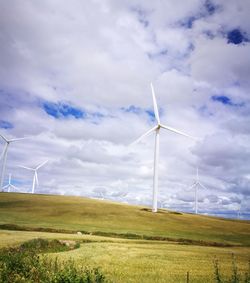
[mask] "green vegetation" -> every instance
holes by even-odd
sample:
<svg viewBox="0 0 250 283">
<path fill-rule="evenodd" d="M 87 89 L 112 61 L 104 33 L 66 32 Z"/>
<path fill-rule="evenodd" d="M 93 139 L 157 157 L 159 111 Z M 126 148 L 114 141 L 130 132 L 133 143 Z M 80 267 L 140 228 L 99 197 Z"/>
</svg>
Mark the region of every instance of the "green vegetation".
<svg viewBox="0 0 250 283">
<path fill-rule="evenodd" d="M 69 242 L 61 241 L 54 239 L 49 241 L 46 239 L 37 238 L 29 241 L 27 241 L 21 244 L 19 250 L 32 250 L 36 252 L 37 253 L 50 253 L 57 252 L 68 251 L 72 249 L 79 248 L 79 243 L 73 242 L 71 242 L 71 246 Z"/>
<path fill-rule="evenodd" d="M 154 214 L 142 207 L 88 199 L 79 197 L 74 197 L 43 195 L 38 195 L 9 193 L 0 193 L 0 224 L 13 224 L 28 228 L 29 227 L 34 230 L 44 231 L 49 228 L 51 232 L 59 232 L 70 233 L 78 231 L 107 236 L 110 232 L 110 236 L 132 235 L 136 235 L 144 239 L 152 237 L 162 237 L 174 240 L 179 239 L 221 243 L 233 245 L 239 245 L 250 246 L 250 221 L 227 220 L 208 216 L 179 213 L 160 209 L 159 213 Z"/>
<path fill-rule="evenodd" d="M 40 258 L 38 254 L 39 253 L 47 251 L 60 251 L 64 249 L 65 245 L 56 240 L 52 241 L 37 239 L 23 243 L 20 247 L 4 249 L 0 250 L 0 283 L 23 283 L 27 282 L 46 283 L 102 283 L 107 282 L 104 276 L 98 268 L 91 269 L 85 268 L 80 268 L 75 265 L 74 261 L 70 260 L 64 262 L 60 262 L 56 259 L 52 259 L 45 257 Z"/>
</svg>

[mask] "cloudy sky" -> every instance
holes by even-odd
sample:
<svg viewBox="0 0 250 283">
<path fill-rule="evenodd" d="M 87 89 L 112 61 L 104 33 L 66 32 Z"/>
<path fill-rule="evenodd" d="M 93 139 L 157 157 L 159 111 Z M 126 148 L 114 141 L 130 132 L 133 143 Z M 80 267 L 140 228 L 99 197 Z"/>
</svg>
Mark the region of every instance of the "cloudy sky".
<svg viewBox="0 0 250 283">
<path fill-rule="evenodd" d="M 250 2 L 246 0 L 215 0 L 117 1 L 113 0 L 25 1 L 0 1 L 0 133 L 8 138 L 31 137 L 26 140 L 12 143 L 9 148 L 5 180 L 7 184 L 8 173 L 12 173 L 14 184 L 26 193 L 31 191 L 33 173 L 17 166 L 35 167 L 48 159 L 48 163 L 38 171 L 39 187 L 35 190 L 40 193 L 75 195 L 103 198 L 135 204 L 151 205 L 153 176 L 154 134 L 134 146 L 129 144 L 155 124 L 150 86 L 151 81 L 154 85 L 162 123 L 200 138 L 196 141 L 162 130 L 160 134 L 159 206 L 184 211 L 193 211 L 194 191 L 188 189 L 193 183 L 198 166 L 201 181 L 208 189 L 199 189 L 199 210 L 203 213 L 213 214 L 220 213 L 235 217 L 239 208 L 244 218 L 250 211 L 250 47 Z M 0 150 L 5 146 L 1 139 Z"/>
</svg>

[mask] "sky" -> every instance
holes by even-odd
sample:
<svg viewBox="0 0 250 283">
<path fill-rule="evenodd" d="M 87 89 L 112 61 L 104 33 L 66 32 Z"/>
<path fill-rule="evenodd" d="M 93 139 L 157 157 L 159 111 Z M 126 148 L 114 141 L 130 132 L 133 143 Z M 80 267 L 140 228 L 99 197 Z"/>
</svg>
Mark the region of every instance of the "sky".
<svg viewBox="0 0 250 283">
<path fill-rule="evenodd" d="M 197 166 L 199 168 L 200 180 L 207 189 L 198 189 L 199 213 L 237 217 L 239 210 L 241 218 L 250 218 L 250 16 L 250 2 L 246 0 L 209 0 L 123 1 L 119 0 L 25 1 L 0 1 L 0 133 L 8 138 L 30 137 L 10 144 L 5 179 L 5 185 L 11 172 L 13 184 L 23 192 L 31 192 L 33 173 L 19 166 L 35 167 L 45 161 L 50 160 L 38 170 L 39 185 L 35 192 L 101 198 L 117 201 L 151 206 L 152 199 L 154 147 L 154 134 L 135 145 L 130 144 L 156 123 L 154 115 L 150 83 L 153 82 L 162 124 L 179 129 L 199 139 L 193 140 L 161 129 L 160 136 L 159 192 L 158 206 L 181 211 L 194 212 L 194 190 L 190 188 L 195 179 Z M 0 150 L 5 146 L 1 139 Z"/>
</svg>

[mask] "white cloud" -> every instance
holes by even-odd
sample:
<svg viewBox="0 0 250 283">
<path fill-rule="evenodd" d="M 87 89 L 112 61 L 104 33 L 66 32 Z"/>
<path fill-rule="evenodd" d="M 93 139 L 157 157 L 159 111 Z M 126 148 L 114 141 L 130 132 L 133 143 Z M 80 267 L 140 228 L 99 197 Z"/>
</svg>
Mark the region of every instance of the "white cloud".
<svg viewBox="0 0 250 283">
<path fill-rule="evenodd" d="M 1 133 L 10 137 L 31 136 L 27 141 L 11 144 L 6 174 L 11 171 L 18 184 L 27 190 L 31 187 L 32 174 L 16 166 L 19 165 L 35 166 L 49 158 L 49 162 L 39 171 L 40 185 L 39 191 L 64 194 L 94 195 L 99 188 L 105 189 L 108 198 L 151 205 L 154 138 L 149 136 L 140 144 L 133 146 L 128 145 L 153 125 L 152 117 L 145 111 L 153 109 L 149 84 L 153 81 L 161 114 L 162 123 L 180 129 L 200 138 L 198 143 L 166 131 L 161 131 L 160 148 L 160 161 L 159 200 L 163 205 L 177 209 L 193 210 L 192 192 L 183 193 L 195 176 L 195 168 L 199 166 L 203 182 L 209 188 L 208 192 L 202 191 L 200 197 L 200 209 L 210 213 L 218 209 L 218 204 L 223 202 L 222 211 L 237 209 L 235 198 L 249 195 L 249 119 L 249 75 L 250 71 L 249 42 L 236 45 L 227 43 L 227 32 L 233 29 L 241 29 L 249 39 L 250 30 L 248 1 L 209 1 L 215 5 L 215 12 L 209 14 L 205 7 L 205 1 L 154 1 L 90 1 L 85 3 L 75 0 L 69 3 L 60 1 L 26 2 L 13 1 L 0 3 L 0 24 L 1 28 L 0 43 L 1 54 L 0 77 L 0 102 L 1 120 L 10 122 L 14 128 L 1 129 Z M 45 101 L 57 103 L 62 102 L 83 111 L 87 116 L 83 119 L 76 119 L 73 115 L 57 119 L 47 114 L 43 107 Z M 219 100 L 212 100 L 212 96 L 229 98 L 230 103 L 224 104 Z M 139 112 L 125 111 L 131 105 L 141 108 Z M 246 203 L 244 209 L 249 209 Z"/>
</svg>

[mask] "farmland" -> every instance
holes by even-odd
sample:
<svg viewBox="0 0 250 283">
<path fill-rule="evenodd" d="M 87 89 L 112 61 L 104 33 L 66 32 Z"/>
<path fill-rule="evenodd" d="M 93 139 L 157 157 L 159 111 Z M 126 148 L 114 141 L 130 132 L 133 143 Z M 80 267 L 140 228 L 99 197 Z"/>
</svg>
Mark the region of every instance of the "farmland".
<svg viewBox="0 0 250 283">
<path fill-rule="evenodd" d="M 126 205 L 122 204 L 76 197 L 18 194 L 11 194 L 1 193 L 0 210 L 0 247 L 16 246 L 28 240 L 36 238 L 67 240 L 80 242 L 80 248 L 70 251 L 48 255 L 53 258 L 57 257 L 61 260 L 73 259 L 80 266 L 99 267 L 112 282 L 185 282 L 187 272 L 189 272 L 191 282 L 214 282 L 214 258 L 218 258 L 223 276 L 231 276 L 232 262 L 232 252 L 235 256 L 238 268 L 242 274 L 247 271 L 250 257 L 250 223 L 246 221 L 229 220 L 206 216 L 179 213 L 161 210 L 158 214 L 153 214 L 144 207 Z"/>
</svg>

